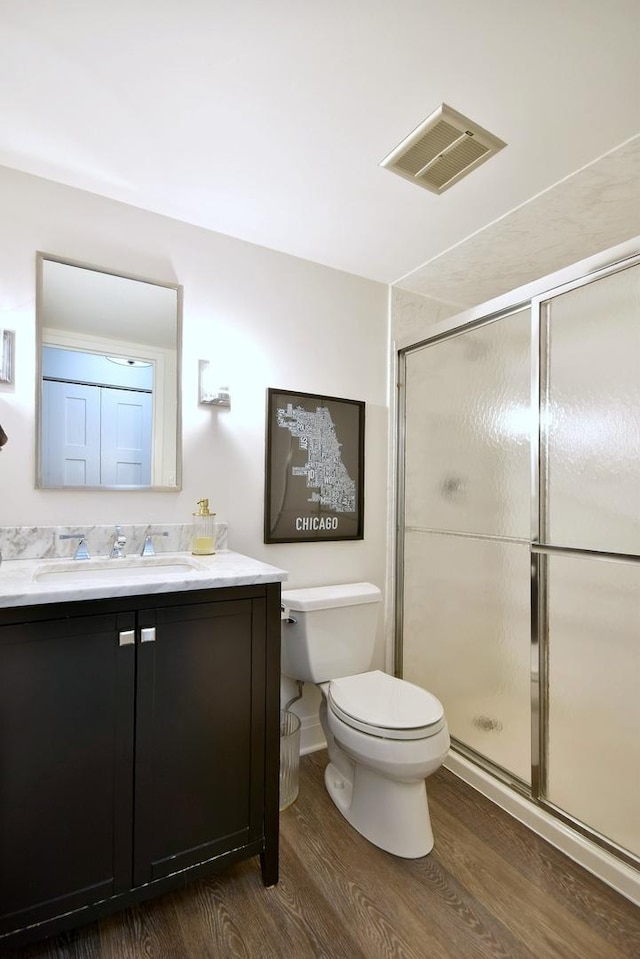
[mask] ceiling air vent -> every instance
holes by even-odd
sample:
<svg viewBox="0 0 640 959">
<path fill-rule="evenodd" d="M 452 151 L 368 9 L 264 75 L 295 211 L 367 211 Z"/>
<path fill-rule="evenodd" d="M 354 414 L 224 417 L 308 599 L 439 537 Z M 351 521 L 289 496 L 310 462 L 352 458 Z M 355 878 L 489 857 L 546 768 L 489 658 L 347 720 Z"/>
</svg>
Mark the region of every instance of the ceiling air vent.
<svg viewBox="0 0 640 959">
<path fill-rule="evenodd" d="M 439 195 L 505 146 L 505 142 L 443 103 L 389 154 L 379 165 Z"/>
</svg>

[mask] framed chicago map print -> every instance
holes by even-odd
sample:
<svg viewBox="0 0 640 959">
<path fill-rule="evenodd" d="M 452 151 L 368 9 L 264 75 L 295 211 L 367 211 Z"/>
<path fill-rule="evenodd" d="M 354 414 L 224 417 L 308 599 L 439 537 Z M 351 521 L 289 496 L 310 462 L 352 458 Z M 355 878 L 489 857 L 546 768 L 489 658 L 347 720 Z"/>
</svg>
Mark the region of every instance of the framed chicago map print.
<svg viewBox="0 0 640 959">
<path fill-rule="evenodd" d="M 365 402 L 270 388 L 267 393 L 266 467 L 264 533 L 264 543 L 307 542 L 363 539 Z"/>
</svg>

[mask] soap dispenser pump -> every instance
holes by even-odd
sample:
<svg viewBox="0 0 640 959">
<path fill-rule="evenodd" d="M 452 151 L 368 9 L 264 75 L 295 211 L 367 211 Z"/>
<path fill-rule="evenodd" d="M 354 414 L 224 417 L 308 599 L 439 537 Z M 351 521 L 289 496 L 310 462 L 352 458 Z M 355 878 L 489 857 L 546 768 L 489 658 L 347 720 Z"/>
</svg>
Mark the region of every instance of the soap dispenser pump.
<svg viewBox="0 0 640 959">
<path fill-rule="evenodd" d="M 197 555 L 210 555 L 215 553 L 214 518 L 216 514 L 209 511 L 209 502 L 206 497 L 198 501 L 199 511 L 193 514 L 193 527 L 192 554 Z"/>
</svg>

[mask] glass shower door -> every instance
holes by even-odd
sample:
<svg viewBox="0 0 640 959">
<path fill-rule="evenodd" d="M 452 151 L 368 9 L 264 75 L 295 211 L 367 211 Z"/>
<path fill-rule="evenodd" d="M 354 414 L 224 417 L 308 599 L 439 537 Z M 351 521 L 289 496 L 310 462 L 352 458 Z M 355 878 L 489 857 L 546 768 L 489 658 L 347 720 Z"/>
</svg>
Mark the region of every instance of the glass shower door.
<svg viewBox="0 0 640 959">
<path fill-rule="evenodd" d="M 546 552 L 547 699 L 546 800 L 617 844 L 640 857 L 640 266 L 620 271 L 554 297 L 542 304 L 543 358 L 542 510 L 541 539 Z"/>
<path fill-rule="evenodd" d="M 525 782 L 530 780 L 530 312 L 528 308 L 407 353 L 405 368 L 404 440 L 403 623 L 403 676 L 433 692 L 442 701 L 453 738 Z"/>
<path fill-rule="evenodd" d="M 443 703 L 456 747 L 513 783 L 554 814 L 635 864 L 640 858 L 640 267 L 637 257 L 534 299 L 529 308 L 454 330 L 403 352 L 401 526 L 398 569 L 401 592 L 402 675 L 437 694 Z"/>
</svg>

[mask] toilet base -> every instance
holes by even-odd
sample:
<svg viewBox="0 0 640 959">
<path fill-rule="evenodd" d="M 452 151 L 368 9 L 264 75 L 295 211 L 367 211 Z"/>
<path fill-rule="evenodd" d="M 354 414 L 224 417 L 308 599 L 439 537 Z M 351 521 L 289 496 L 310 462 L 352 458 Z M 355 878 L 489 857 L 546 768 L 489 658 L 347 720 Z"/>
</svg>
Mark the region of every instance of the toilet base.
<svg viewBox="0 0 640 959">
<path fill-rule="evenodd" d="M 429 812 L 425 781 L 407 783 L 392 780 L 382 776 L 375 770 L 356 763 L 352 781 L 330 761 L 325 770 L 325 786 L 334 803 L 345 818 L 361 835 L 380 848 L 399 857 L 413 859 L 427 855 L 433 847 L 434 841 Z"/>
</svg>

